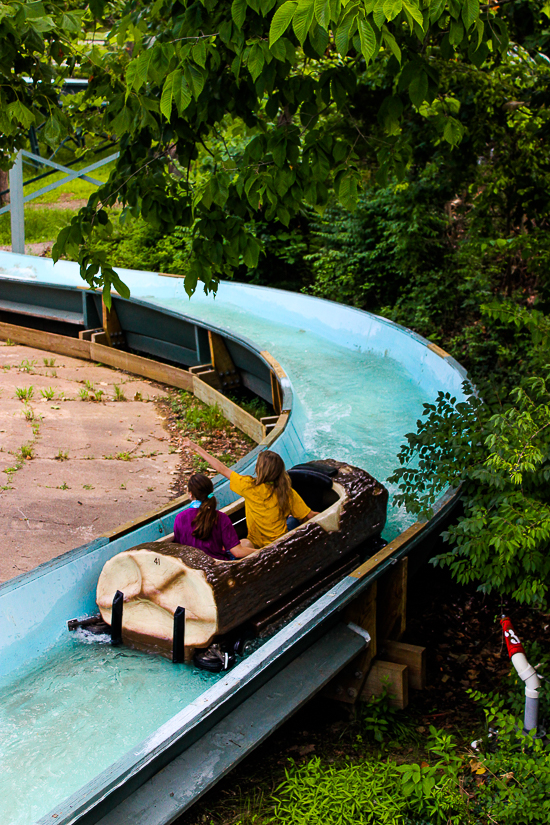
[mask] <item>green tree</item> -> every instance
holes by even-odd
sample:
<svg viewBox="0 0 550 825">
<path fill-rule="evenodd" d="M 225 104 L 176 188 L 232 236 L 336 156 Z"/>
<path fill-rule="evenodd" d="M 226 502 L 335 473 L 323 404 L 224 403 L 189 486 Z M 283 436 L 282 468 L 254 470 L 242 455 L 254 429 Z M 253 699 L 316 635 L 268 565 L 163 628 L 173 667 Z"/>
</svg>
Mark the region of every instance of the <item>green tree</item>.
<svg viewBox="0 0 550 825">
<path fill-rule="evenodd" d="M 222 3 L 211 0 L 161 0 L 128 4 L 111 30 L 107 52 L 96 56 L 86 102 L 107 100 L 102 124 L 120 138 L 121 156 L 109 182 L 99 190 L 58 239 L 53 257 L 66 253 L 78 256 L 83 276 L 91 286 L 103 286 L 107 302 L 111 283 L 121 286 L 104 253 L 91 251 L 87 240 L 98 226 L 105 233 L 112 231 L 107 208 L 121 201 L 134 217 L 139 214 L 165 233 L 177 225 L 193 228 L 191 265 L 185 280 L 190 294 L 201 279 L 207 289 L 215 289 L 219 277 L 243 263 L 255 268 L 262 246 L 249 227 L 252 220 L 270 221 L 276 218 L 286 227 L 306 203 L 322 212 L 334 191 L 341 205 L 353 209 L 366 171 L 365 162 L 374 155 L 381 182 L 391 173 L 402 177 L 411 155 L 410 135 L 403 127 L 409 112 L 437 105 L 437 113 L 429 112 L 438 138 L 456 146 L 464 133 L 454 103 L 441 94 L 440 77 L 434 59 L 477 65 L 497 63 L 508 48 L 507 28 L 498 6 L 480 11 L 478 0 L 363 0 L 345 3 L 338 0 L 238 0 Z M 373 121 L 366 124 L 354 114 L 358 85 L 368 67 L 367 84 L 373 89 Z M 190 169 L 202 150 L 211 151 L 215 166 L 208 181 L 195 185 Z M 233 153 L 223 142 L 223 131 L 228 122 L 238 122 L 246 139 L 242 150 Z M 210 139 L 219 138 L 222 149 L 211 150 Z M 171 175 L 170 166 L 176 164 L 180 176 Z"/>
</svg>

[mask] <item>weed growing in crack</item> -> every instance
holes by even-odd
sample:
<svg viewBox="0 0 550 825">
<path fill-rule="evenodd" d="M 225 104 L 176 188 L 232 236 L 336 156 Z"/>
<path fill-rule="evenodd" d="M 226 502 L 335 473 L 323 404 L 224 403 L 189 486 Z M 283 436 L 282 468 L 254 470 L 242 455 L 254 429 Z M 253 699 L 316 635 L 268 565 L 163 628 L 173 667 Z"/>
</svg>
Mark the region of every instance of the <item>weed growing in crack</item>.
<svg viewBox="0 0 550 825">
<path fill-rule="evenodd" d="M 16 397 L 23 402 L 31 400 L 33 396 L 34 392 L 34 388 L 32 385 L 26 388 L 22 388 L 16 387 L 15 392 Z"/>
</svg>

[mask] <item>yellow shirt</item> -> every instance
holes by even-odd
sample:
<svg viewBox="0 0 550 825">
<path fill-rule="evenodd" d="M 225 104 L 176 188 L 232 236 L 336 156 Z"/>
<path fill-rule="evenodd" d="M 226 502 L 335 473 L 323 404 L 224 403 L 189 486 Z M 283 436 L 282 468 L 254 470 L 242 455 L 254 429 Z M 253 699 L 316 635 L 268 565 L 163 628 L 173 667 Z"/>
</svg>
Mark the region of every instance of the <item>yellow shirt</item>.
<svg viewBox="0 0 550 825">
<path fill-rule="evenodd" d="M 301 497 L 291 488 L 290 495 L 290 513 L 281 514 L 276 495 L 269 484 L 261 484 L 256 486 L 254 477 L 241 475 L 232 471 L 230 478 L 230 489 L 245 499 L 246 517 L 248 532 L 248 538 L 256 548 L 260 548 L 276 540 L 287 532 L 286 520 L 287 516 L 291 515 L 300 520 L 306 517 L 310 510 Z"/>
</svg>

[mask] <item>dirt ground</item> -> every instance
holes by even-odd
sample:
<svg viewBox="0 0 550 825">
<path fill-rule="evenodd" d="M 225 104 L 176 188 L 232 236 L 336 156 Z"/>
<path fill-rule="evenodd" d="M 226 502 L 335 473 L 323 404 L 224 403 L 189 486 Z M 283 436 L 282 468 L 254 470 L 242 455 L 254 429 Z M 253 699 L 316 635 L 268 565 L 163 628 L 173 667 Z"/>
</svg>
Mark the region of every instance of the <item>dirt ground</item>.
<svg viewBox="0 0 550 825">
<path fill-rule="evenodd" d="M 194 456 L 184 453 L 178 445 L 183 436 L 191 435 L 217 454 L 231 454 L 235 461 L 249 450 L 253 442 L 230 426 L 206 434 L 181 427 L 170 405 L 177 391 L 108 367 L 27 347 L 0 342 L 0 577 L 0 582 L 11 578 L 92 539 L 167 502 L 186 491 L 186 479 L 198 469 Z"/>
</svg>

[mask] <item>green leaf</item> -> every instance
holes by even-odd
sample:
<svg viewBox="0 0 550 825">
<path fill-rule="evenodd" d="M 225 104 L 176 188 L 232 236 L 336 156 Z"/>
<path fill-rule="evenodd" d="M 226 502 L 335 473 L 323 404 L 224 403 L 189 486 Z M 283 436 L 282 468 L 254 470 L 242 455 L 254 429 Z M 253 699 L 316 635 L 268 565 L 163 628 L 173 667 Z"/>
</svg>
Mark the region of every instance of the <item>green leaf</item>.
<svg viewBox="0 0 550 825">
<path fill-rule="evenodd" d="M 479 0 L 464 0 L 462 11 L 462 20 L 467 31 L 475 21 L 479 18 L 480 12 Z"/>
<path fill-rule="evenodd" d="M 401 51 L 395 39 L 389 31 L 385 30 L 383 32 L 383 39 L 387 47 L 397 59 L 400 64 L 401 62 Z"/>
<path fill-rule="evenodd" d="M 373 56 L 376 50 L 376 37 L 373 29 L 369 22 L 365 19 L 359 19 L 358 26 L 361 44 L 361 51 L 367 64 Z"/>
<path fill-rule="evenodd" d="M 48 118 L 45 124 L 43 132 L 45 140 L 51 145 L 57 144 L 61 137 L 62 131 L 61 125 L 55 117 L 52 116 Z"/>
<path fill-rule="evenodd" d="M 205 78 L 204 74 L 199 67 L 192 63 L 188 63 L 185 68 L 186 78 L 194 98 L 197 100 L 203 89 L 205 82 Z"/>
<path fill-rule="evenodd" d="M 338 27 L 335 32 L 335 41 L 336 47 L 339 53 L 344 56 L 346 55 L 349 48 L 349 40 L 355 31 L 357 26 L 357 20 L 358 14 L 355 8 L 351 13 L 347 13 Z"/>
<path fill-rule="evenodd" d="M 449 118 L 445 126 L 444 133 L 444 138 L 450 145 L 457 145 L 461 141 L 464 130 L 462 124 L 454 118 Z"/>
<path fill-rule="evenodd" d="M 314 23 L 310 29 L 309 34 L 309 41 L 317 55 L 322 56 L 326 51 L 329 41 L 329 35 L 327 30 L 316 23 Z"/>
<path fill-rule="evenodd" d="M 201 39 L 193 46 L 192 51 L 192 58 L 197 64 L 203 68 L 205 68 L 206 62 L 206 46 L 204 40 Z"/>
<path fill-rule="evenodd" d="M 270 47 L 274 43 L 284 34 L 291 22 L 298 5 L 297 0 L 287 0 L 275 13 L 271 23 L 269 35 L 269 43 Z"/>
<path fill-rule="evenodd" d="M 82 28 L 81 21 L 81 16 L 74 12 L 67 12 L 62 15 L 61 22 L 61 28 L 67 31 L 75 34 L 79 34 Z"/>
<path fill-rule="evenodd" d="M 324 29 L 328 29 L 330 21 L 330 7 L 329 0 L 314 0 L 314 12 L 315 18 L 319 25 Z"/>
<path fill-rule="evenodd" d="M 402 0 L 385 0 L 383 7 L 383 12 L 385 17 L 388 21 L 392 20 L 400 14 L 402 10 L 403 4 Z"/>
<path fill-rule="evenodd" d="M 343 176 L 340 181 L 338 189 L 338 197 L 340 202 L 343 206 L 351 211 L 355 210 L 357 203 L 357 198 L 358 194 L 357 187 L 357 180 L 351 173 Z"/>
<path fill-rule="evenodd" d="M 178 111 L 178 114 L 181 116 L 183 112 L 189 105 L 192 99 L 192 95 L 185 77 L 181 74 L 180 78 L 175 80 L 173 88 L 173 94 L 174 102 Z"/>
<path fill-rule="evenodd" d="M 171 115 L 174 90 L 174 85 L 181 82 L 182 70 L 178 68 L 170 73 L 165 80 L 162 92 L 160 106 L 160 111 L 168 121 L 170 121 Z"/>
<path fill-rule="evenodd" d="M 29 128 L 35 121 L 35 115 L 20 101 L 15 101 L 7 107 L 8 116 L 19 123 L 25 128 Z"/>
<path fill-rule="evenodd" d="M 458 45 L 462 42 L 465 33 L 463 23 L 459 20 L 451 20 L 449 36 L 449 40 L 452 45 Z"/>
<path fill-rule="evenodd" d="M 428 89 L 428 78 L 426 74 L 422 69 L 415 74 L 410 83 L 408 89 L 411 101 L 418 109 L 424 103 L 427 97 Z"/>
<path fill-rule="evenodd" d="M 130 299 L 130 290 L 128 286 L 123 282 L 115 271 L 112 269 L 110 273 L 111 277 L 111 282 L 113 286 L 120 296 L 126 299 Z"/>
<path fill-rule="evenodd" d="M 254 81 L 258 78 L 265 64 L 265 60 L 263 52 L 259 44 L 254 44 L 251 49 L 248 57 L 247 66 L 250 73 Z"/>
<path fill-rule="evenodd" d="M 297 8 L 294 13 L 292 20 L 293 30 L 301 46 L 303 46 L 313 19 L 314 11 L 314 0 L 299 0 Z"/>
<path fill-rule="evenodd" d="M 403 0 L 403 5 L 404 7 L 419 26 L 424 30 L 424 19 L 422 13 L 417 5 L 411 0 Z"/>
<path fill-rule="evenodd" d="M 241 29 L 244 23 L 246 16 L 247 9 L 247 5 L 246 0 L 233 0 L 231 7 L 231 12 L 232 18 L 237 28 Z"/>
</svg>

